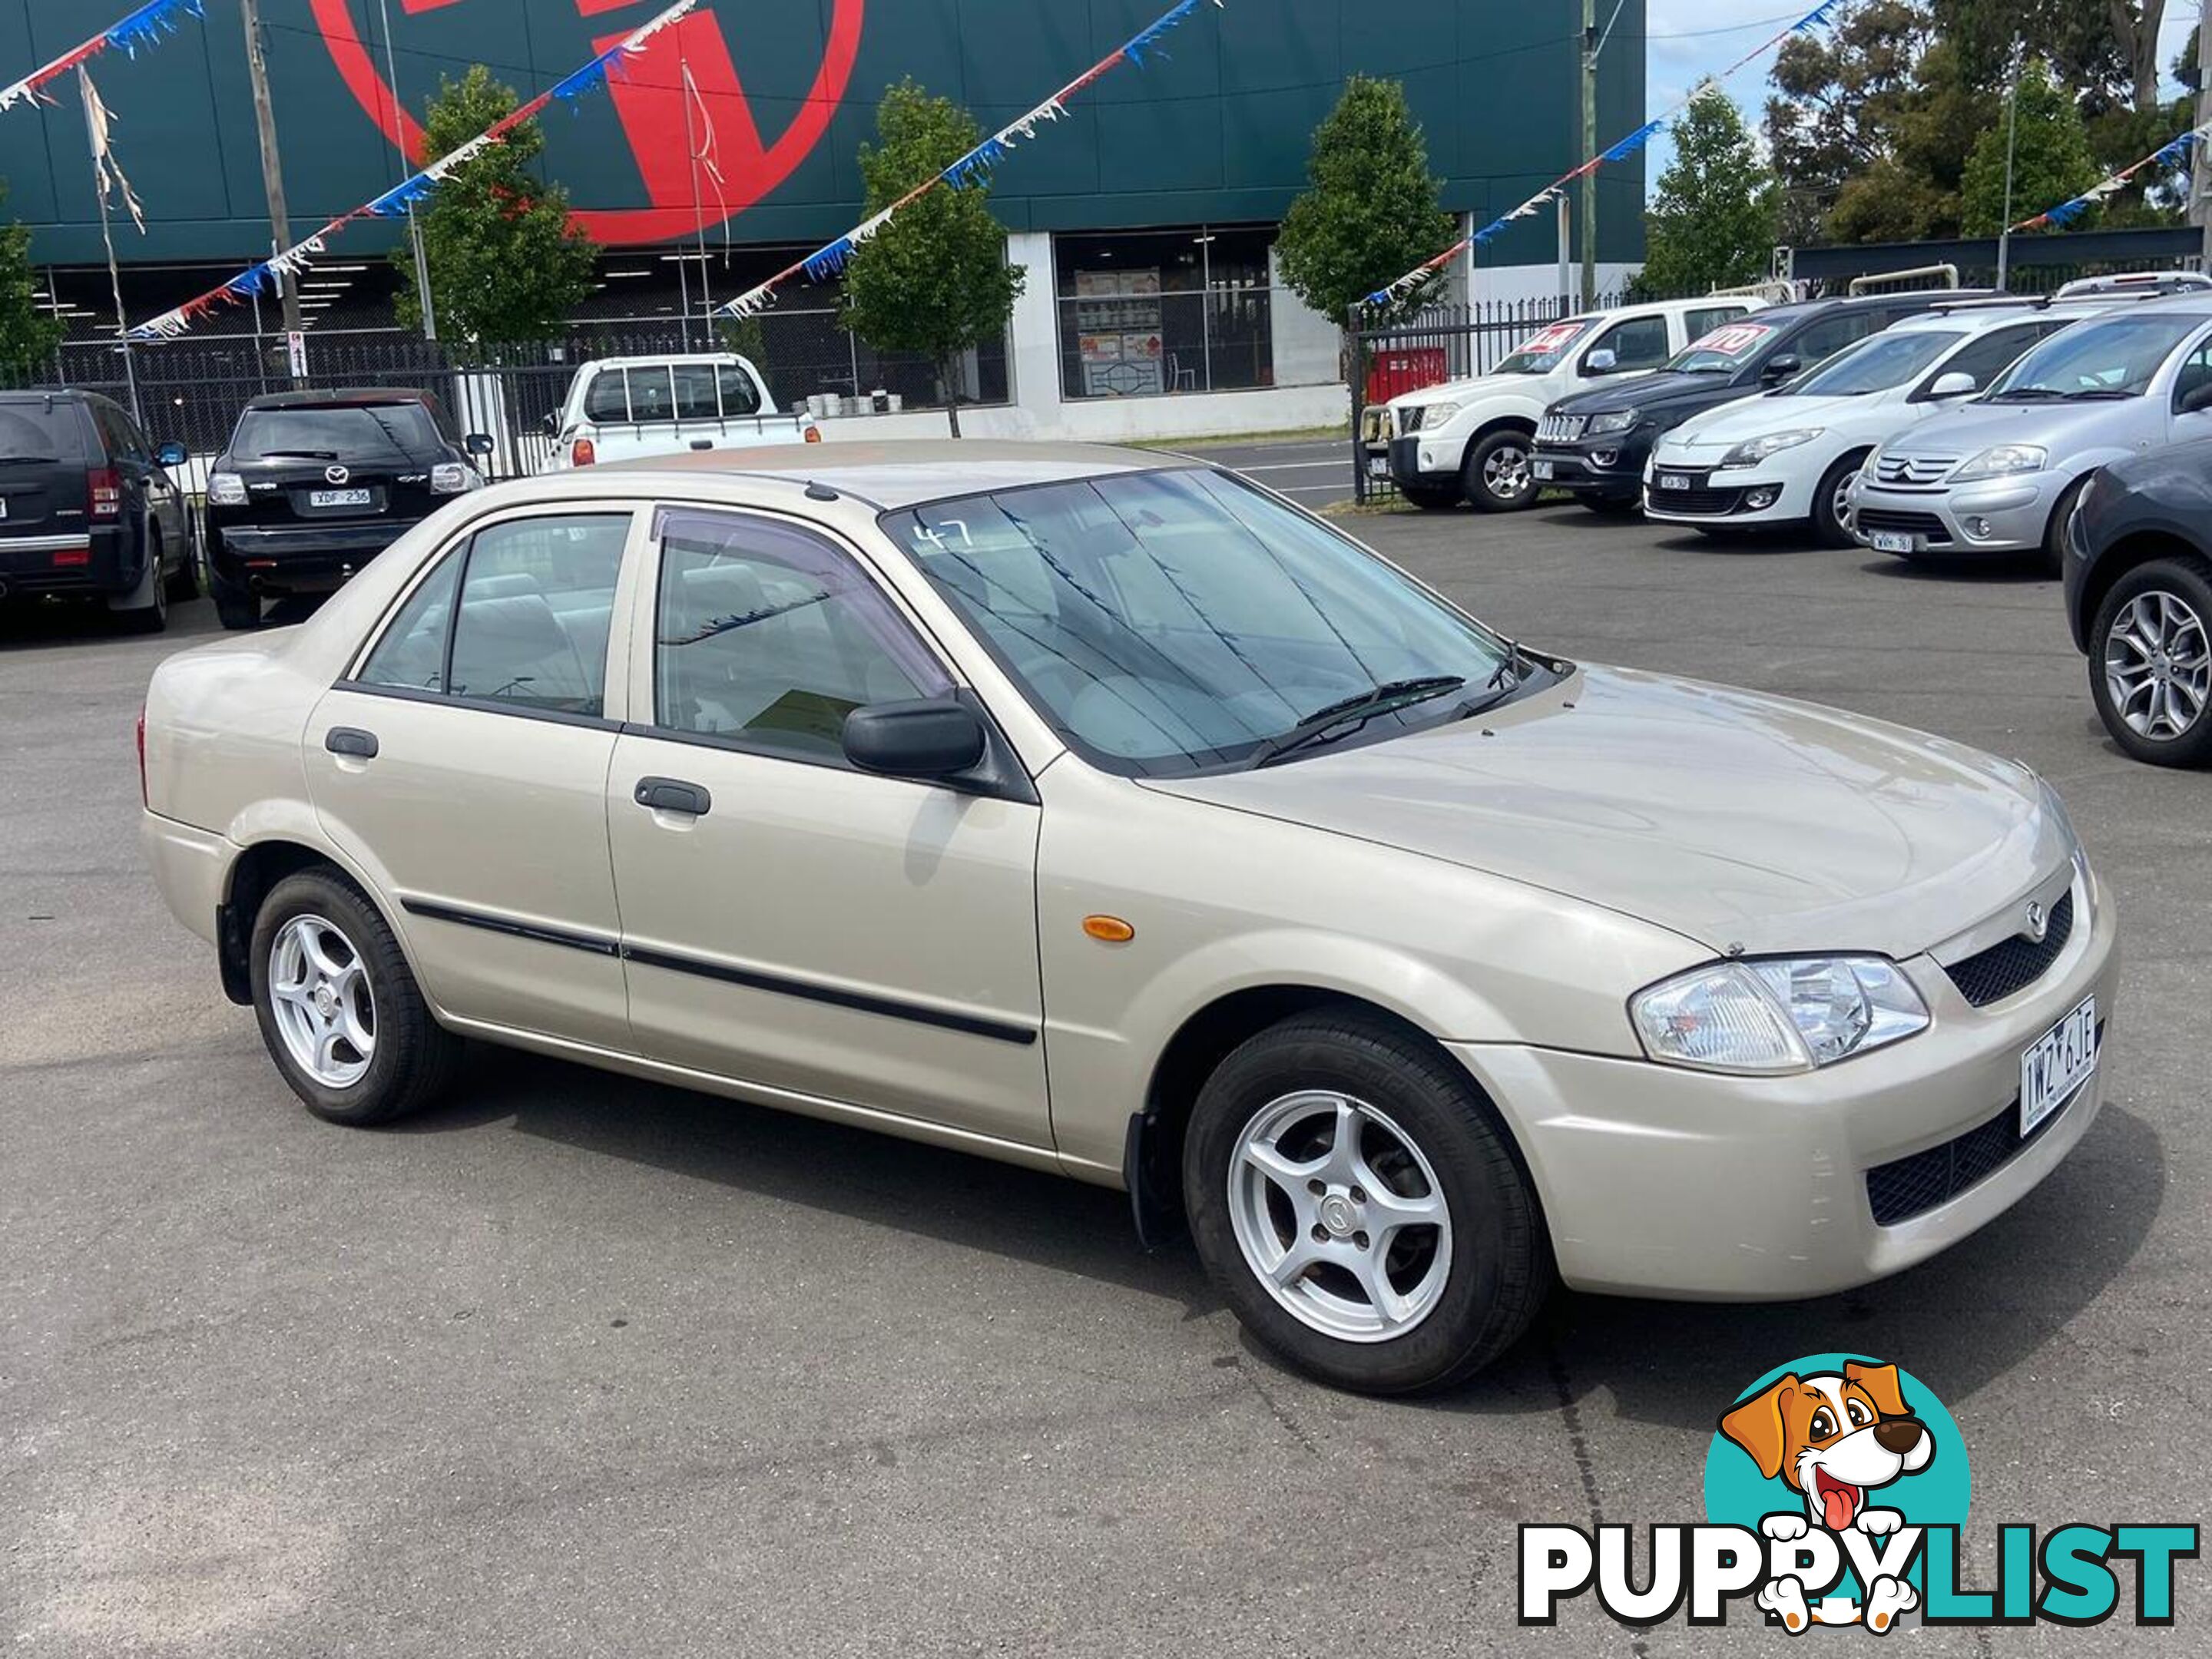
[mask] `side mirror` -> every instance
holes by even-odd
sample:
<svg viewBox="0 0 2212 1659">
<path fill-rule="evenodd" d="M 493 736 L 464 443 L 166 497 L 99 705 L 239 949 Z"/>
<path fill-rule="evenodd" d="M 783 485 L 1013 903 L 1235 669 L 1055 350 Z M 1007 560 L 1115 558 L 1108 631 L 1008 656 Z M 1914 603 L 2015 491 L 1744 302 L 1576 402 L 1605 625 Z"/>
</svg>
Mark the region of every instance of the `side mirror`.
<svg viewBox="0 0 2212 1659">
<path fill-rule="evenodd" d="M 1769 386 L 1777 385 L 1797 374 L 1804 366 L 1800 356 L 1792 353 L 1784 353 L 1771 359 L 1761 371 L 1760 379 L 1763 384 Z"/>
<path fill-rule="evenodd" d="M 471 433 L 465 435 L 463 441 L 463 447 L 465 452 L 472 456 L 482 457 L 492 454 L 495 448 L 495 440 L 488 434 L 481 433 Z"/>
<path fill-rule="evenodd" d="M 155 452 L 155 459 L 157 465 L 166 469 L 185 465 L 189 459 L 188 452 L 182 443 L 172 441 L 161 444 Z"/>
<path fill-rule="evenodd" d="M 1599 348 L 1590 352 L 1584 361 L 1585 373 L 1593 375 L 1603 375 L 1614 372 L 1618 365 L 1617 353 L 1608 348 Z"/>
<path fill-rule="evenodd" d="M 846 718 L 842 738 L 847 760 L 861 770 L 884 775 L 923 780 L 945 779 L 975 768 L 983 759 L 987 740 L 982 721 L 975 713 L 950 697 L 877 703 L 853 710 Z"/>
<path fill-rule="evenodd" d="M 1962 371 L 1953 371 L 1940 375 L 1929 388 L 1929 396 L 1939 399 L 1968 395 L 1978 391 L 1980 385 L 1974 375 Z"/>
</svg>

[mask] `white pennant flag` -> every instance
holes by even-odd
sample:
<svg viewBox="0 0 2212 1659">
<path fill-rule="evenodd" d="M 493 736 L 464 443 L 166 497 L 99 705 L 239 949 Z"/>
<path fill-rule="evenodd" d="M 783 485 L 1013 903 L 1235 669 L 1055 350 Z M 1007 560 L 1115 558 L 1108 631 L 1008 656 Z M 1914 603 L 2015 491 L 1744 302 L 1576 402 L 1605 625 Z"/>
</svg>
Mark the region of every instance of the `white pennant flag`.
<svg viewBox="0 0 2212 1659">
<path fill-rule="evenodd" d="M 86 111 L 95 168 L 96 181 L 104 202 L 111 198 L 111 191 L 119 189 L 122 199 L 140 234 L 147 230 L 142 204 L 112 153 L 110 139 L 111 116 L 85 69 L 79 67 L 78 78 Z"/>
</svg>

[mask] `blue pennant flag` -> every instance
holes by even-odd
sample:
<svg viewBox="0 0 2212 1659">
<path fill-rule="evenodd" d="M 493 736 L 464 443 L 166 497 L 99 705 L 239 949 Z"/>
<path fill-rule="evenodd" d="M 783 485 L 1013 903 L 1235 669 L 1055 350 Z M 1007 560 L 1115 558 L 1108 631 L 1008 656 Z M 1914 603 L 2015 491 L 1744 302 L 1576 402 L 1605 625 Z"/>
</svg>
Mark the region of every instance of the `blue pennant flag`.
<svg viewBox="0 0 2212 1659">
<path fill-rule="evenodd" d="M 1834 11 L 1842 3 L 1842 0 L 1823 0 L 1821 3 L 1792 27 L 1791 33 L 1807 33 L 1826 23 Z"/>
<path fill-rule="evenodd" d="M 132 56 L 138 46 L 156 45 L 164 35 L 178 29 L 182 14 L 204 19 L 203 0 L 152 0 L 105 31 L 102 38 L 110 47 L 120 47 Z"/>
<path fill-rule="evenodd" d="M 1628 135 L 1601 153 L 1601 160 L 1608 162 L 1617 162 L 1628 159 L 1645 146 L 1660 130 L 1662 124 L 1660 120 L 1653 120 Z"/>
<path fill-rule="evenodd" d="M 853 258 L 855 249 L 850 236 L 842 238 L 821 249 L 805 261 L 804 269 L 809 280 L 818 283 L 840 273 Z"/>
<path fill-rule="evenodd" d="M 998 137 L 988 139 L 945 168 L 940 175 L 950 186 L 957 190 L 967 187 L 976 181 L 978 175 L 985 174 L 1006 157 L 1009 149 Z"/>
<path fill-rule="evenodd" d="M 1181 0 L 1181 3 L 1125 44 L 1121 50 L 1129 61 L 1142 67 L 1143 52 L 1152 48 L 1161 38 L 1185 20 L 1199 3 L 1200 0 Z"/>
</svg>

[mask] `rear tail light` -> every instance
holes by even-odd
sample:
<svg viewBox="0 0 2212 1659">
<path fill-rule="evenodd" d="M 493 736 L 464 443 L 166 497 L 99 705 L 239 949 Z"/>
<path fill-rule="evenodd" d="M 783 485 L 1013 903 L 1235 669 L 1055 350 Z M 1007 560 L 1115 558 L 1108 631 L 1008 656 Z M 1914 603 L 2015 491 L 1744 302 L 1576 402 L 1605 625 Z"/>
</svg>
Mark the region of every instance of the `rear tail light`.
<svg viewBox="0 0 2212 1659">
<path fill-rule="evenodd" d="M 596 461 L 596 448 L 593 441 L 587 437 L 580 437 L 574 441 L 570 459 L 572 466 L 580 467 L 594 465 Z"/>
<path fill-rule="evenodd" d="M 430 475 L 430 489 L 433 495 L 448 495 L 464 493 L 483 486 L 483 479 L 473 467 L 462 463 L 439 463 L 433 466 Z"/>
<path fill-rule="evenodd" d="M 138 770 L 141 785 L 142 807 L 150 807 L 146 774 L 146 715 L 143 703 L 137 720 L 136 741 Z"/>
<path fill-rule="evenodd" d="M 118 519 L 121 512 L 121 483 L 119 474 L 112 468 L 100 467 L 90 469 L 88 474 L 89 516 L 95 520 Z"/>
<path fill-rule="evenodd" d="M 804 429 L 804 441 L 811 444 L 823 442 L 823 437 L 818 427 L 810 424 Z"/>
</svg>

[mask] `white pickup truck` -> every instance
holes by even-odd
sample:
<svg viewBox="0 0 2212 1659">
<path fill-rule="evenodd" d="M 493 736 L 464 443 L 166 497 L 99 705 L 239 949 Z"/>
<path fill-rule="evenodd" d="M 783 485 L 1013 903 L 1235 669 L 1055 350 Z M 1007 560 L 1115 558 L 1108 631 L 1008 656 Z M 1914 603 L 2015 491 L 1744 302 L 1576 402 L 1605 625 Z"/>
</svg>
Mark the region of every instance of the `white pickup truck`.
<svg viewBox="0 0 2212 1659">
<path fill-rule="evenodd" d="M 1487 511 L 1505 511 L 1533 504 L 1539 490 L 1530 467 L 1530 448 L 1547 404 L 1608 377 L 1629 377 L 1656 370 L 1692 340 L 1768 302 L 1754 295 L 1736 294 L 1649 303 L 1571 315 L 1542 327 L 1484 376 L 1434 385 L 1395 398 L 1364 434 L 1366 464 L 1372 476 L 1390 476 L 1406 499 L 1424 508 L 1443 508 L 1464 500 Z"/>
<path fill-rule="evenodd" d="M 542 471 L 559 471 L 587 465 L 698 450 L 729 449 L 822 441 L 818 428 L 803 416 L 778 413 L 756 365 L 743 356 L 727 353 L 598 359 L 579 367 L 562 410 L 549 418 L 554 432 L 553 450 Z"/>
</svg>

